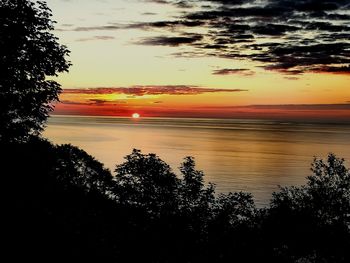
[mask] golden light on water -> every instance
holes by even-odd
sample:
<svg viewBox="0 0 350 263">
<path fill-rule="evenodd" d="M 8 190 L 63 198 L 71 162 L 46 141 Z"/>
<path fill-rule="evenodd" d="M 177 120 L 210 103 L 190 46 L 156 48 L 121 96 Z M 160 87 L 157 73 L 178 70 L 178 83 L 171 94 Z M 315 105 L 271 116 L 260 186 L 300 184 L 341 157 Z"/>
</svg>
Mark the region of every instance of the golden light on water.
<svg viewBox="0 0 350 263">
<path fill-rule="evenodd" d="M 140 114 L 136 113 L 133 113 L 132 116 L 132 118 L 136 119 L 140 118 Z"/>
</svg>

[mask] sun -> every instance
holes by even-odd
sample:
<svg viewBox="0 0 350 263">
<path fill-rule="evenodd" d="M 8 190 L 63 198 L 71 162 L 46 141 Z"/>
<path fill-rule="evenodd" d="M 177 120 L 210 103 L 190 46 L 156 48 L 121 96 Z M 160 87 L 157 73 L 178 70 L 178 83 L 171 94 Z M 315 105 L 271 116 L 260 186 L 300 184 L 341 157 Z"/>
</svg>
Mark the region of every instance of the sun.
<svg viewBox="0 0 350 263">
<path fill-rule="evenodd" d="M 140 118 L 140 114 L 136 113 L 133 113 L 132 116 L 132 118 L 136 119 Z"/>
</svg>

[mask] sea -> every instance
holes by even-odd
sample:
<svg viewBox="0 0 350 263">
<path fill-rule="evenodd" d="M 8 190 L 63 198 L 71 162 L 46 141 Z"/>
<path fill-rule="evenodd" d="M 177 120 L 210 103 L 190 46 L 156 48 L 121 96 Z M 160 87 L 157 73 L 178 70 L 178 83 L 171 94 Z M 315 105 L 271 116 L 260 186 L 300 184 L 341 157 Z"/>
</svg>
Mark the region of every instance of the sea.
<svg viewBox="0 0 350 263">
<path fill-rule="evenodd" d="M 43 135 L 55 144 L 70 144 L 80 147 L 101 162 L 114 173 L 115 166 L 124 162 L 124 157 L 131 153 L 133 149 L 138 149 L 145 153 L 154 153 L 170 165 L 175 173 L 179 174 L 179 167 L 187 155 L 195 158 L 197 168 L 205 173 L 205 181 L 215 184 L 217 194 L 239 191 L 249 192 L 253 194 L 257 207 L 269 205 L 272 193 L 285 186 L 300 186 L 307 182 L 306 177 L 312 175 L 311 164 L 315 157 L 325 159 L 330 152 L 346 160 L 346 164 L 350 168 L 350 123 L 328 123 L 304 121 L 261 120 L 247 119 L 217 119 L 195 118 L 131 118 L 109 117 L 73 116 L 54 115 L 50 117 Z"/>
</svg>

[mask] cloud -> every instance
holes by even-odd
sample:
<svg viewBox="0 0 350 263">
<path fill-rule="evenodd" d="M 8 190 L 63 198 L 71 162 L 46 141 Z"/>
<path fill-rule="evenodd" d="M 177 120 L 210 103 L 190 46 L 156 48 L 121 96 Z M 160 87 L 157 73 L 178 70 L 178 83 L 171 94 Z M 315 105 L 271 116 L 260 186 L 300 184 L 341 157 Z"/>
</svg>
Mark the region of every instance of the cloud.
<svg viewBox="0 0 350 263">
<path fill-rule="evenodd" d="M 95 105 L 103 105 L 108 102 L 107 100 L 99 99 L 89 99 L 90 102 Z"/>
<path fill-rule="evenodd" d="M 137 42 L 135 42 L 136 44 L 145 45 L 167 46 L 177 46 L 187 44 L 191 44 L 198 41 L 202 39 L 202 36 L 195 34 L 191 36 L 182 36 L 174 37 L 162 36 L 145 38 Z"/>
<path fill-rule="evenodd" d="M 143 0 L 146 2 L 161 4 L 170 4 L 176 7 L 181 8 L 190 8 L 194 6 L 194 2 L 193 1 L 179 0 L 175 1 L 159 0 Z"/>
<path fill-rule="evenodd" d="M 107 106 L 105 105 L 113 106 L 122 104 L 126 104 L 126 101 L 117 100 L 109 101 L 111 100 L 97 99 L 86 99 L 88 100 L 81 101 L 65 100 L 61 100 L 60 103 L 66 105 L 89 106 Z"/>
<path fill-rule="evenodd" d="M 148 2 L 160 4 L 170 4 L 170 1 L 162 0 L 145 0 L 143 1 Z"/>
<path fill-rule="evenodd" d="M 199 87 L 195 86 L 179 85 L 166 85 L 164 86 L 142 86 L 122 87 L 90 88 L 68 89 L 64 89 L 63 94 L 83 94 L 94 95 L 117 94 L 124 94 L 132 97 L 138 97 L 148 95 L 198 95 L 206 93 L 219 93 L 226 92 L 230 93 L 235 92 L 242 92 L 248 90 L 238 89 L 222 89 Z"/>
<path fill-rule="evenodd" d="M 157 13 L 151 12 L 143 12 L 142 15 L 149 16 L 157 15 Z"/>
<path fill-rule="evenodd" d="M 98 31 L 111 31 L 123 29 L 127 28 L 124 26 L 126 25 L 115 24 L 108 24 L 110 25 L 98 26 L 81 27 L 77 27 L 70 29 L 61 29 L 61 31 L 72 31 L 81 32 Z"/>
<path fill-rule="evenodd" d="M 248 69 L 232 69 L 224 68 L 226 69 L 222 69 L 214 70 L 213 73 L 215 75 L 238 75 L 247 76 L 251 76 L 255 74 L 256 73 Z"/>
<path fill-rule="evenodd" d="M 102 31 L 115 31 L 122 30 L 139 29 L 143 30 L 160 29 L 172 29 L 177 28 L 182 29 L 180 28 L 186 27 L 191 28 L 200 26 L 205 25 L 205 22 L 197 21 L 193 21 L 187 19 L 183 20 L 172 20 L 149 22 L 144 22 L 122 23 L 110 23 L 106 25 L 96 26 L 83 26 L 75 27 L 71 24 L 67 24 L 64 26 L 60 25 L 65 28 L 56 29 L 59 31 L 71 31 L 79 32 Z M 156 15 L 156 13 L 148 13 L 150 12 L 142 14 L 152 15 Z"/>
<path fill-rule="evenodd" d="M 278 109 L 301 110 L 305 109 L 322 110 L 331 110 L 329 109 L 338 110 L 350 110 L 350 101 L 345 103 L 321 104 L 260 104 L 240 106 L 214 106 L 214 108 L 244 108 L 265 109 Z"/>
<path fill-rule="evenodd" d="M 317 67 L 312 70 L 315 72 L 325 72 L 337 74 L 350 74 L 350 66 L 332 67 L 334 66 L 322 66 L 318 68 Z"/>
<path fill-rule="evenodd" d="M 139 104 L 135 105 L 129 104 L 115 104 L 108 102 L 100 104 L 78 102 L 73 104 L 67 104 L 61 103 L 56 105 L 55 114 L 68 114 L 79 115 L 102 116 L 129 116 L 135 112 L 139 112 L 142 116 L 175 117 L 197 117 L 240 118 L 266 119 L 283 120 L 284 123 L 287 120 L 302 120 L 336 122 L 342 123 L 350 121 L 350 103 L 346 104 L 309 104 L 253 105 L 240 106 L 202 105 L 175 106 L 164 103 L 164 105 L 150 104 Z"/>
<path fill-rule="evenodd" d="M 81 38 L 76 40 L 76 41 L 81 42 L 91 41 L 102 40 L 102 41 L 111 40 L 115 39 L 115 37 L 111 36 L 92 36 L 94 37 L 86 38 Z"/>
<path fill-rule="evenodd" d="M 342 104 L 290 104 L 270 105 L 254 105 L 246 106 L 247 108 L 262 109 L 287 110 L 293 110 L 297 111 L 310 110 L 322 110 L 326 111 L 331 110 L 350 110 L 350 103 L 344 103 Z"/>
<path fill-rule="evenodd" d="M 288 76 L 284 77 L 285 79 L 290 80 L 299 80 L 299 78 L 297 77 L 289 77 Z"/>
<path fill-rule="evenodd" d="M 60 24 L 60 26 L 65 27 L 71 27 L 75 25 L 73 24 L 63 23 L 65 24 Z"/>
<path fill-rule="evenodd" d="M 90 105 L 92 104 L 86 103 L 84 101 L 84 103 L 76 101 L 66 100 L 60 100 L 60 103 L 68 105 L 82 105 L 82 104 L 86 105 Z"/>
<path fill-rule="evenodd" d="M 66 100 L 62 100 L 59 102 L 68 105 L 83 105 L 87 106 L 96 105 L 104 105 L 104 104 L 109 102 L 110 101 L 99 99 L 88 99 L 88 100 L 83 102 L 79 101 Z"/>
<path fill-rule="evenodd" d="M 85 32 L 93 31 L 140 30 L 154 31 L 155 35 L 137 40 L 133 44 L 156 46 L 188 47 L 188 49 L 178 50 L 172 54 L 177 57 L 188 57 L 186 58 L 209 56 L 234 60 L 250 60 L 258 67 L 290 75 L 297 75 L 305 73 L 320 73 L 349 74 L 350 60 L 350 0 L 344 0 L 195 0 L 141 0 L 143 1 L 180 7 L 178 13 L 174 13 L 169 20 L 161 20 L 149 22 L 136 22 L 124 24 L 116 23 L 95 26 L 70 28 L 66 26 L 57 30 Z M 97 40 L 92 38 L 77 40 L 82 41 Z M 234 74 L 232 70 L 229 74 Z"/>
<path fill-rule="evenodd" d="M 148 1 L 173 5 L 196 6 L 196 8 L 187 8 L 174 15 L 172 21 L 159 21 L 148 23 L 135 23 L 127 27 L 147 30 L 164 31 L 163 35 L 141 40 L 135 43 L 144 45 L 187 46 L 192 50 L 174 52 L 176 56 L 194 57 L 199 56 L 212 56 L 236 60 L 249 60 L 255 62 L 256 66 L 286 74 L 293 75 L 302 74 L 307 72 L 320 73 L 326 73 L 349 74 L 350 60 L 350 0 L 327 0 L 323 1 L 315 0 L 191 0 L 183 1 L 171 0 L 165 1 L 157 0 Z M 194 31 L 203 33 L 194 37 L 190 37 L 183 35 Z"/>
</svg>

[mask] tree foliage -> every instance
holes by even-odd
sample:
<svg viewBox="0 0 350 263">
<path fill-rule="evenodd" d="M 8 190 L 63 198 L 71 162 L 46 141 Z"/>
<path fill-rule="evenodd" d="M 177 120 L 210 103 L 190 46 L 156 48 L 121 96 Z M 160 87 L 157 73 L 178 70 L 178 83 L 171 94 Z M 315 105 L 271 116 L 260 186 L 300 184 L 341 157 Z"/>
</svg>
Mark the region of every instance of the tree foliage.
<svg viewBox="0 0 350 263">
<path fill-rule="evenodd" d="M 307 184 L 300 187 L 285 187 L 274 193 L 269 207 L 257 209 L 251 194 L 243 192 L 216 194 L 213 184 L 205 184 L 204 173 L 196 168 L 194 157 L 186 157 L 180 167 L 178 176 L 167 163 L 154 154 L 145 154 L 135 149 L 125 157 L 125 162 L 116 166 L 114 176 L 99 162 L 84 151 L 71 145 L 55 145 L 34 135 L 40 134 L 53 102 L 58 100 L 60 84 L 46 78 L 68 70 L 69 64 L 65 58 L 68 54 L 66 47 L 59 44 L 51 32 L 54 22 L 50 19 L 51 13 L 45 3 L 26 0 L 0 0 L 0 145 L 1 169 L 5 205 L 2 210 L 5 223 L 3 250 L 8 253 L 12 261 L 52 261 L 54 256 L 58 261 L 141 262 L 264 262 L 305 263 L 313 262 L 338 263 L 350 262 L 350 173 L 343 160 L 330 153 L 326 161 L 315 159 L 311 169 L 313 174 L 307 178 Z"/>
<path fill-rule="evenodd" d="M 108 169 L 104 168 L 103 164 L 99 162 L 94 158 L 82 150 L 69 144 L 55 146 L 55 151 L 56 155 L 55 162 L 56 169 L 51 172 L 51 176 L 52 176 L 65 187 L 80 187 L 90 192 L 92 191 L 99 192 L 103 194 L 107 194 L 110 193 L 112 186 L 112 175 Z"/>
<path fill-rule="evenodd" d="M 0 140 L 26 140 L 31 135 L 38 135 L 42 131 L 49 112 L 53 109 L 53 103 L 58 100 L 58 96 L 61 91 L 60 85 L 55 81 L 47 77 L 56 77 L 58 73 L 68 71 L 70 64 L 66 59 L 69 53 L 68 49 L 65 46 L 58 43 L 58 38 L 51 33 L 54 28 L 55 22 L 51 20 L 51 11 L 47 6 L 45 2 L 33 2 L 29 0 L 0 0 L 0 7 L 0 122 Z"/>
<path fill-rule="evenodd" d="M 308 180 L 306 185 L 301 187 L 289 187 L 281 188 L 281 191 L 273 194 L 273 198 L 271 204 L 271 209 L 279 209 L 284 208 L 294 212 L 307 211 L 320 223 L 327 225 L 341 224 L 350 228 L 350 171 L 346 167 L 344 163 L 344 159 L 338 158 L 333 154 L 329 154 L 326 161 L 319 159 L 315 159 L 311 168 L 313 175 L 307 177 Z"/>
<path fill-rule="evenodd" d="M 195 165 L 195 161 L 193 157 L 185 157 L 183 162 L 180 167 L 180 171 L 183 177 L 182 177 L 180 189 L 180 193 L 183 203 L 184 208 L 192 210 L 197 207 L 201 207 L 205 202 L 205 206 L 209 202 L 214 198 L 213 194 L 215 190 L 214 191 L 214 187 L 211 183 L 205 188 L 204 181 L 204 173 L 196 169 Z"/>
<path fill-rule="evenodd" d="M 0 143 L 0 152 L 3 157 L 4 176 L 10 210 L 4 214 L 11 219 L 6 225 L 10 231 L 8 242 L 13 249 L 25 252 L 16 256 L 24 255 L 28 258 L 37 258 L 46 251 L 63 259 L 116 261 L 121 262 L 139 261 L 148 262 L 274 262 L 311 262 L 344 263 L 350 260 L 349 195 L 349 172 L 343 160 L 330 153 L 326 161 L 315 159 L 312 166 L 313 175 L 309 177 L 305 186 L 282 188 L 273 195 L 270 206 L 265 208 L 256 208 L 251 194 L 241 192 L 222 194 L 216 194 L 212 184 L 205 184 L 203 172 L 197 170 L 193 157 L 186 157 L 180 167 L 178 175 L 162 160 L 156 154 L 144 154 L 136 149 L 126 156 L 124 163 L 117 165 L 114 176 L 99 162 L 82 150 L 70 145 L 53 145 L 41 139 L 32 138 L 26 143 Z M 16 240 L 24 240 L 22 245 Z"/>
<path fill-rule="evenodd" d="M 125 157 L 126 161 L 122 164 L 118 165 L 115 170 L 116 174 L 115 178 L 117 195 L 118 200 L 123 204 L 137 207 L 141 207 L 147 210 L 151 214 L 158 217 L 162 212 L 172 212 L 176 201 L 177 191 L 177 180 L 176 176 L 172 171 L 169 165 L 164 162 L 156 154 L 149 154 L 145 155 L 141 153 L 141 151 L 134 149 L 133 152 Z"/>
<path fill-rule="evenodd" d="M 265 219 L 266 226 L 266 230 L 269 230 L 270 240 L 275 242 L 272 245 L 279 254 L 280 258 L 293 258 L 298 262 L 346 262 L 346 258 L 349 259 L 349 254 L 346 248 L 350 246 L 350 175 L 349 171 L 345 166 L 344 159 L 338 158 L 333 154 L 329 154 L 326 160 L 318 159 L 313 160 L 311 171 L 314 173 L 307 178 L 307 184 L 300 187 L 284 187 L 278 192 L 274 193 L 268 213 Z"/>
</svg>

